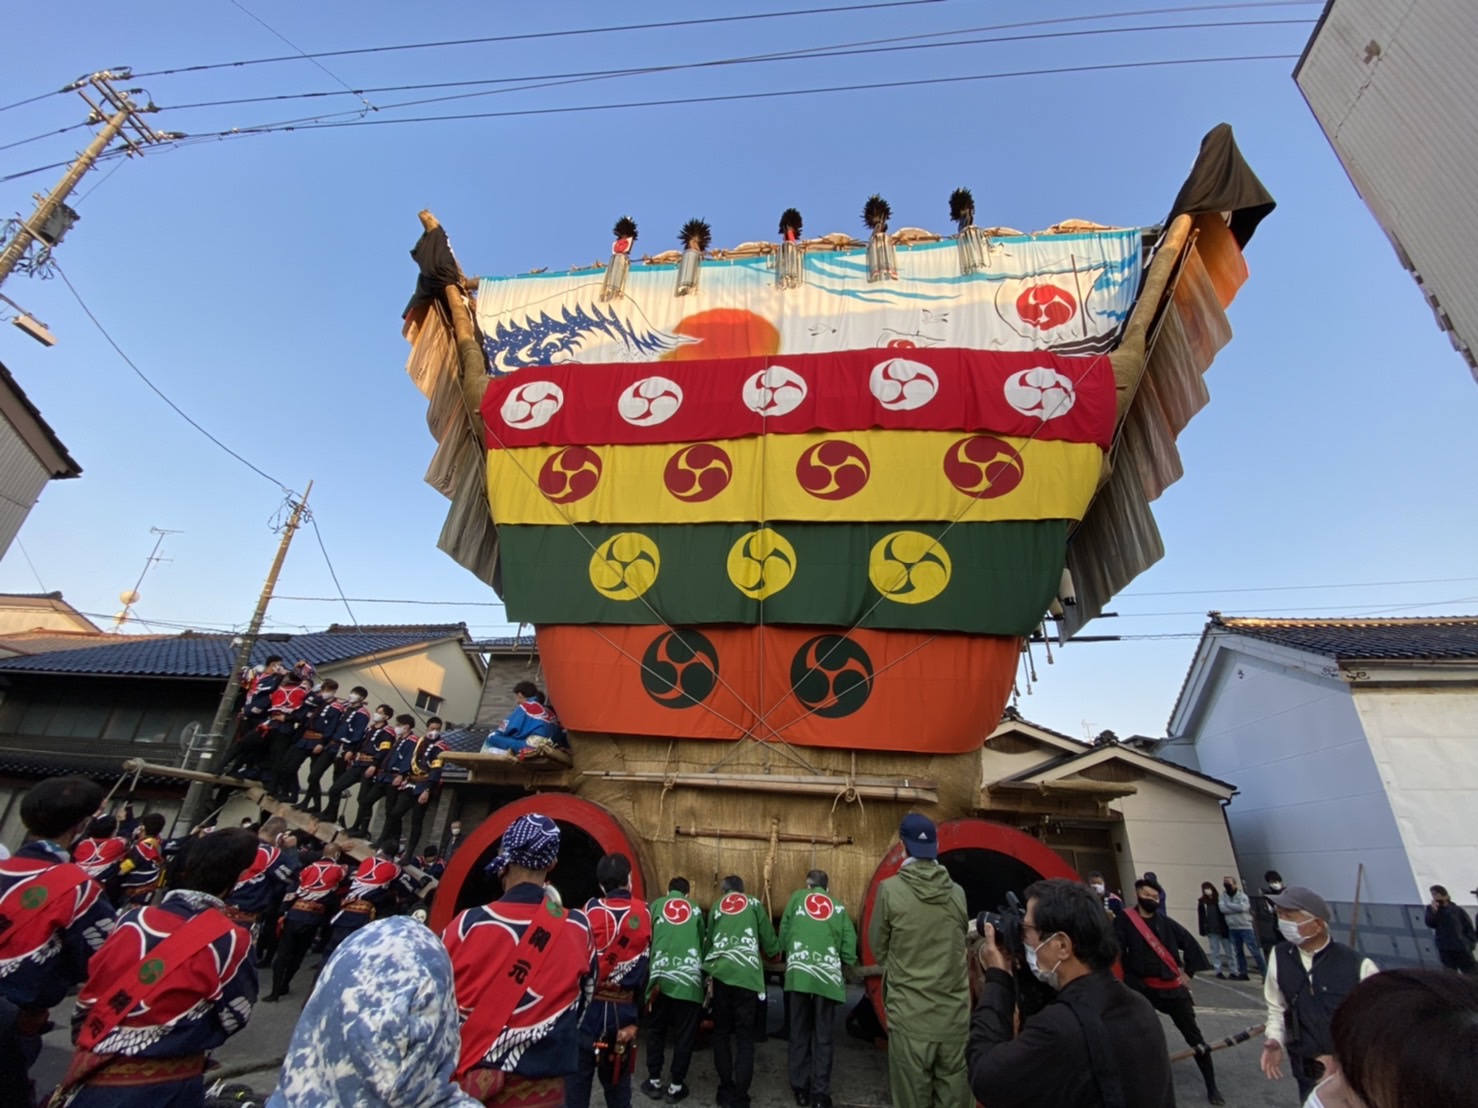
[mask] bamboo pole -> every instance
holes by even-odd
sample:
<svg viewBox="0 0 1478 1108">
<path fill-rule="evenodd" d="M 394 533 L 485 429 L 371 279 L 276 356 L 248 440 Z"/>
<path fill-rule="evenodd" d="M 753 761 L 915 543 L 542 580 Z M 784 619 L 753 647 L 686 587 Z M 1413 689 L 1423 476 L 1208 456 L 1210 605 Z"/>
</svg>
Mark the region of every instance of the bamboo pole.
<svg viewBox="0 0 1478 1108">
<path fill-rule="evenodd" d="M 819 776 L 751 774 L 719 774 L 642 772 L 586 770 L 584 776 L 606 780 L 653 784 L 661 786 L 760 792 L 780 794 L 860 797 L 867 799 L 890 800 L 938 804 L 937 784 L 932 780 L 907 778 L 894 781 L 885 778 L 865 779 Z"/>
<path fill-rule="evenodd" d="M 771 835 L 765 832 L 714 828 L 685 827 L 677 826 L 674 830 L 675 836 L 682 837 L 770 841 Z M 810 836 L 799 833 L 778 833 L 778 842 L 804 844 L 833 847 L 851 845 L 855 842 L 851 836 Z"/>
<path fill-rule="evenodd" d="M 1349 940 L 1348 945 L 1352 948 L 1356 948 L 1363 879 L 1363 863 L 1360 863 L 1357 870 L 1357 881 L 1354 898 Z"/>
</svg>

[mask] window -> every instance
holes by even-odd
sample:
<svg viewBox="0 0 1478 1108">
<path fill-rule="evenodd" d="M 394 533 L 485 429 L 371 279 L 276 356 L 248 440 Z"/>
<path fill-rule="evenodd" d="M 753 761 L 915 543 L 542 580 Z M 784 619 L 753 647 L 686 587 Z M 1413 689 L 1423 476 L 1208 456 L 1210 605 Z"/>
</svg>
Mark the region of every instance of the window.
<svg viewBox="0 0 1478 1108">
<path fill-rule="evenodd" d="M 416 708 L 432 714 L 439 713 L 444 702 L 444 698 L 430 693 L 424 690 L 418 690 L 416 700 Z"/>
</svg>

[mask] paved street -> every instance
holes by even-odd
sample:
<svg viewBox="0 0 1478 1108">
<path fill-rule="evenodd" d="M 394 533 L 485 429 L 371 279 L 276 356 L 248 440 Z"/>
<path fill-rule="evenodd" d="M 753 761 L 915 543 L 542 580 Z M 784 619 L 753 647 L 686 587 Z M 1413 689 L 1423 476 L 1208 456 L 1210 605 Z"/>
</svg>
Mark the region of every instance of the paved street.
<svg viewBox="0 0 1478 1108">
<path fill-rule="evenodd" d="M 275 1082 L 277 1066 L 290 1037 L 299 1005 L 289 1002 L 257 1005 L 251 1025 L 215 1055 L 224 1067 L 253 1066 L 253 1070 L 238 1079 L 264 1094 Z M 889 1104 L 886 1054 L 847 1036 L 838 1024 L 833 1098 L 837 1107 L 880 1108 Z M 1219 1083 L 1229 1105 L 1245 1108 L 1296 1108 L 1298 1100 L 1293 1081 L 1266 1082 L 1257 1066 L 1261 1038 L 1215 1054 Z M 1260 982 L 1228 982 L 1199 978 L 1195 987 L 1201 1029 L 1212 1042 L 1262 1021 Z M 789 1108 L 793 1104 L 785 1069 L 785 1042 L 774 1038 L 758 1047 L 753 1095 L 753 1108 Z M 46 1087 L 60 1078 L 67 1061 L 67 1037 L 61 1029 L 50 1034 L 36 1073 L 39 1086 Z M 710 1054 L 701 1050 L 695 1057 L 689 1081 L 693 1105 L 712 1105 L 716 1086 Z M 1184 1107 L 1205 1104 L 1204 1087 L 1192 1060 L 1175 1064 L 1176 1103 Z M 1185 1045 L 1168 1020 L 1162 1019 L 1172 1053 Z M 771 1030 L 778 1031 L 780 1011 L 778 997 L 771 1004 Z M 648 1103 L 638 1094 L 635 1100 L 636 1108 Z"/>
</svg>

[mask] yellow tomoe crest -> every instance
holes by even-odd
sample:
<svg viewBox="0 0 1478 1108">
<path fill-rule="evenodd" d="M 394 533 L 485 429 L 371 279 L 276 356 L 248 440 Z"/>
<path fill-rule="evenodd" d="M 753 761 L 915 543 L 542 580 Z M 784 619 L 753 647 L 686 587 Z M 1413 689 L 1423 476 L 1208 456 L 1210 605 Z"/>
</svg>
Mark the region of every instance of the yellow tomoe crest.
<svg viewBox="0 0 1478 1108">
<path fill-rule="evenodd" d="M 949 584 L 952 572 L 951 558 L 939 539 L 921 532 L 904 530 L 890 533 L 878 541 L 871 550 L 869 561 L 869 578 L 872 584 L 887 600 L 907 604 L 921 604 L 937 598 Z"/>
<path fill-rule="evenodd" d="M 640 532 L 623 532 L 610 537 L 596 549 L 589 563 L 590 584 L 603 596 L 610 600 L 625 601 L 638 599 L 652 586 L 658 575 L 660 564 L 660 554 L 656 542 Z"/>
<path fill-rule="evenodd" d="M 784 536 L 770 528 L 761 528 L 747 533 L 734 543 L 729 552 L 726 565 L 729 578 L 736 588 L 752 599 L 763 600 L 779 592 L 791 582 L 797 569 L 797 557 L 793 546 Z"/>
</svg>

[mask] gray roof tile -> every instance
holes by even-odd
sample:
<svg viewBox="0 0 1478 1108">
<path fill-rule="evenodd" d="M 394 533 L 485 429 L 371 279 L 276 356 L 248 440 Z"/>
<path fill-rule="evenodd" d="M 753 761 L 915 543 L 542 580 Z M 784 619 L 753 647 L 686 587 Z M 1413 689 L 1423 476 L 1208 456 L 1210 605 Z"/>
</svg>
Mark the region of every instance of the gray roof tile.
<svg viewBox="0 0 1478 1108">
<path fill-rule="evenodd" d="M 1399 618 L 1274 619 L 1251 617 L 1223 617 L 1213 612 L 1207 631 L 1221 630 L 1343 660 L 1435 660 L 1478 659 L 1478 616 Z"/>
</svg>

